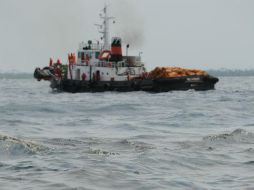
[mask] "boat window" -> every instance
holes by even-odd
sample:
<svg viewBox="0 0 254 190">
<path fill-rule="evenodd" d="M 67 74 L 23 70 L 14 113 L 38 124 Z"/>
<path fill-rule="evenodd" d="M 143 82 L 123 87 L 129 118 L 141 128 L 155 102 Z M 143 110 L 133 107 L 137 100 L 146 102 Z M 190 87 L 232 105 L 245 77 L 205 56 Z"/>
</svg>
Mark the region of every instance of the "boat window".
<svg viewBox="0 0 254 190">
<path fill-rule="evenodd" d="M 76 72 L 76 80 L 80 80 L 81 73 L 80 69 L 77 69 Z"/>
<path fill-rule="evenodd" d="M 98 59 L 100 52 L 96 52 L 95 55 L 96 59 Z"/>
<path fill-rule="evenodd" d="M 81 52 L 81 62 L 84 63 L 85 61 L 85 53 L 83 52 Z"/>
<path fill-rule="evenodd" d="M 78 59 L 81 59 L 81 52 L 78 52 Z"/>
</svg>

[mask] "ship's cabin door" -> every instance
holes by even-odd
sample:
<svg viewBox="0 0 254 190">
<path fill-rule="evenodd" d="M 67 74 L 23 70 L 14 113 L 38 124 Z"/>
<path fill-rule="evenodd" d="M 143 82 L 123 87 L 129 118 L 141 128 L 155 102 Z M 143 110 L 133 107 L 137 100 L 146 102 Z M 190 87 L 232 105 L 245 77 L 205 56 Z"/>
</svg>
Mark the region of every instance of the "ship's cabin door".
<svg viewBox="0 0 254 190">
<path fill-rule="evenodd" d="M 99 81 L 100 81 L 100 71 L 98 69 L 96 72 L 96 80 Z"/>
<path fill-rule="evenodd" d="M 80 76 L 81 74 L 80 69 L 76 69 L 75 79 L 78 80 L 80 80 Z"/>
</svg>

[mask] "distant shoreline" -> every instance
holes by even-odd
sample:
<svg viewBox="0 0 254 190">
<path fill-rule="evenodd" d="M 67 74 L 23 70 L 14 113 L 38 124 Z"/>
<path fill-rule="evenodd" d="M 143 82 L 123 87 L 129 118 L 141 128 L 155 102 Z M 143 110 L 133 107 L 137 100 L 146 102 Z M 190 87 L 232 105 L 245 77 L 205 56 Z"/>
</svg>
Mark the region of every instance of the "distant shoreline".
<svg viewBox="0 0 254 190">
<path fill-rule="evenodd" d="M 32 79 L 33 77 L 33 73 L 0 73 L 0 79 Z"/>
<path fill-rule="evenodd" d="M 219 76 L 227 76 L 231 77 L 235 76 L 235 77 L 239 76 L 237 77 L 242 76 L 254 76 L 254 69 L 248 70 L 232 70 L 226 69 L 222 69 L 220 70 L 207 70 L 207 71 L 210 75 Z"/>
</svg>

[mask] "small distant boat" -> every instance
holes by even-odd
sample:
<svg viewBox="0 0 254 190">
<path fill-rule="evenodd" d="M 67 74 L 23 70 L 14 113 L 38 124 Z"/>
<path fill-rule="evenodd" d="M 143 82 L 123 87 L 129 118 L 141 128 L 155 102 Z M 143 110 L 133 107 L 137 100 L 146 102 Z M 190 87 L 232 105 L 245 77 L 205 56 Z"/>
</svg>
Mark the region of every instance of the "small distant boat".
<svg viewBox="0 0 254 190">
<path fill-rule="evenodd" d="M 117 91 L 122 92 L 137 91 L 160 92 L 166 92 L 174 90 L 187 90 L 191 89 L 198 90 L 210 90 L 215 88 L 215 84 L 220 80 L 218 78 L 211 76 L 204 71 L 170 67 L 156 67 L 152 72 L 147 72 L 143 62 L 141 60 L 141 54 L 137 56 L 122 55 L 122 40 L 118 37 L 113 37 L 110 45 L 109 28 L 109 22 L 113 17 L 108 16 L 108 7 L 104 6 L 103 12 L 100 16 L 102 20 L 102 24 L 98 25 L 101 30 L 103 43 L 94 43 L 90 40 L 86 43 L 80 43 L 77 54 L 72 53 L 68 55 L 68 64 L 62 64 L 60 60 L 56 60 L 55 64 L 52 58 L 48 66 L 42 69 L 36 68 L 34 72 L 34 76 L 38 81 L 43 80 L 51 81 L 50 87 L 57 90 L 74 93 L 81 92 L 94 92 Z M 126 47 L 126 52 L 128 52 L 129 44 Z"/>
</svg>

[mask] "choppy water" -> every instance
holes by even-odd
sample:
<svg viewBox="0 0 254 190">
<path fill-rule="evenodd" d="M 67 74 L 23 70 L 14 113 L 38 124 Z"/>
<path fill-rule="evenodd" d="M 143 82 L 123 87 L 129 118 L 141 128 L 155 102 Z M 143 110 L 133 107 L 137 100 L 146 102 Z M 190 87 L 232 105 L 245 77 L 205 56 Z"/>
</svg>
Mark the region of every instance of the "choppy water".
<svg viewBox="0 0 254 190">
<path fill-rule="evenodd" d="M 216 91 L 197 92 L 193 91 L 153 94 L 141 92 L 123 93 L 107 93 L 81 94 L 51 93 L 47 82 L 39 83 L 32 79 L 27 78 L 21 79 L 0 79 L 0 190 L 33 189 L 39 190 L 50 189 L 64 190 L 103 189 L 244 189 L 254 189 L 254 77 L 222 77 Z"/>
</svg>

